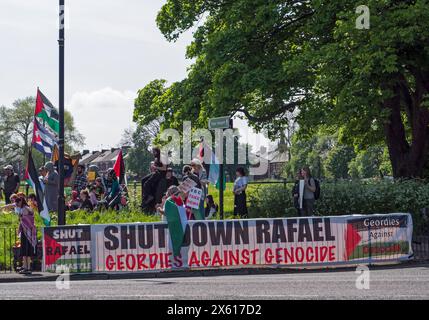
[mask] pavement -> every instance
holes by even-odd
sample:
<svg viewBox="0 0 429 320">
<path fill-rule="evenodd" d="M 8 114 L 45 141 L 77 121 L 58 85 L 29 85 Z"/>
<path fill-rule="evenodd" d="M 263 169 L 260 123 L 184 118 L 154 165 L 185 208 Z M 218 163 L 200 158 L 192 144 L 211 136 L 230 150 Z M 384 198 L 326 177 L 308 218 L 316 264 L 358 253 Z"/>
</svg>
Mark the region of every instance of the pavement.
<svg viewBox="0 0 429 320">
<path fill-rule="evenodd" d="M 384 300 L 397 299 L 429 299 L 429 263 L 414 263 L 370 268 L 369 279 L 369 289 L 357 289 L 356 282 L 359 276 L 354 268 L 319 270 L 232 270 L 213 272 L 206 271 L 173 273 L 143 274 L 134 274 L 134 277 L 121 275 L 75 275 L 70 278 L 69 289 L 58 290 L 55 281 L 57 275 L 37 274 L 26 278 L 22 277 L 26 281 L 7 281 L 3 274 L 0 278 L 0 299 L 123 299 L 229 299 L 248 299 L 253 300 L 266 299 L 270 300 L 277 299 L 380 299 Z"/>
</svg>

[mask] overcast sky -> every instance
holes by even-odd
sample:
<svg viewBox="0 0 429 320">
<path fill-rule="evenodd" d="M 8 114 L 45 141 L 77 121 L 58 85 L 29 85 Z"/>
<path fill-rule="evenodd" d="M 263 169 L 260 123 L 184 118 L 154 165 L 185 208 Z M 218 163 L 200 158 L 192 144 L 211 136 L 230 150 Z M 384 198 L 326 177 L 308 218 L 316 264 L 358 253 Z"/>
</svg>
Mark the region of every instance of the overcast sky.
<svg viewBox="0 0 429 320">
<path fill-rule="evenodd" d="M 85 148 L 93 150 L 115 146 L 119 143 L 123 130 L 132 126 L 133 103 L 137 91 L 153 79 L 161 78 L 166 79 L 169 83 L 183 79 L 186 75 L 187 67 L 193 62 L 185 59 L 185 48 L 192 40 L 192 31 L 185 34 L 175 43 L 168 43 L 158 29 L 155 20 L 158 11 L 166 0 L 129 0 L 125 1 L 111 0 L 66 0 L 66 36 L 65 101 L 66 107 L 73 115 L 77 128 L 86 138 Z M 15 99 L 35 95 L 38 86 L 54 105 L 58 106 L 58 0 L 0 0 L 0 105 L 10 106 Z M 251 132 L 247 132 L 245 122 L 236 122 L 244 139 L 256 145 L 256 136 Z M 260 135 L 260 142 L 265 140 Z"/>
</svg>

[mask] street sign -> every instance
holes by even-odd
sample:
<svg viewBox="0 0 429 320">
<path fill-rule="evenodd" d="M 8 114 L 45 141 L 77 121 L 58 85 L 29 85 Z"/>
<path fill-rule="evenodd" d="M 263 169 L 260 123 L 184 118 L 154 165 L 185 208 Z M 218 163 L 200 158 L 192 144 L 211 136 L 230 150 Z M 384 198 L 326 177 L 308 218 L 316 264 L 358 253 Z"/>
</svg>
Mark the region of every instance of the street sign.
<svg viewBox="0 0 429 320">
<path fill-rule="evenodd" d="M 217 129 L 229 129 L 230 127 L 230 117 L 226 116 L 227 117 L 223 117 L 213 118 L 209 119 L 209 128 L 210 130 Z"/>
</svg>

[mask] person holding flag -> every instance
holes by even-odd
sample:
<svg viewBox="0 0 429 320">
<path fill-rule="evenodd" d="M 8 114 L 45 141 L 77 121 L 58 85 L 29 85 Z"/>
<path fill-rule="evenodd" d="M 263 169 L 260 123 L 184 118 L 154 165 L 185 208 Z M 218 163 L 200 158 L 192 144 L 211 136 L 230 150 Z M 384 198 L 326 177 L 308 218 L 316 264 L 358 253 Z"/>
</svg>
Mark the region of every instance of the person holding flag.
<svg viewBox="0 0 429 320">
<path fill-rule="evenodd" d="M 44 179 L 45 191 L 45 195 L 49 211 L 57 211 L 58 209 L 58 194 L 59 176 L 58 172 L 55 170 L 54 165 L 51 161 L 48 161 L 44 166 L 47 171 L 47 174 Z"/>
<path fill-rule="evenodd" d="M 31 274 L 31 259 L 35 256 L 37 243 L 37 230 L 35 224 L 34 218 L 34 214 L 33 210 L 29 207 L 24 197 L 17 197 L 15 200 L 16 207 L 20 209 L 20 222 L 18 231 L 20 239 L 21 245 L 20 250 L 20 254 L 23 260 L 23 268 L 18 273 L 25 274 Z"/>
<path fill-rule="evenodd" d="M 34 191 L 39 214 L 43 221 L 45 226 L 49 226 L 51 220 L 49 212 L 49 208 L 47 204 L 46 198 L 38 173 L 34 164 L 31 152 L 29 152 L 26 170 L 24 178 Z"/>
</svg>

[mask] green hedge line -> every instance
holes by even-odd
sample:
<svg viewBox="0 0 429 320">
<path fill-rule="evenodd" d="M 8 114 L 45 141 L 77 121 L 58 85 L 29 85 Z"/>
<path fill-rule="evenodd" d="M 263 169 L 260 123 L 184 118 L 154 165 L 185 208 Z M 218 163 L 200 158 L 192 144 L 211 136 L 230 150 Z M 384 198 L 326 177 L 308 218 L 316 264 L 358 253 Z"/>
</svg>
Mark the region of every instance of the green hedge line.
<svg viewBox="0 0 429 320">
<path fill-rule="evenodd" d="M 406 212 L 412 214 L 413 218 L 415 234 L 426 234 L 429 229 L 428 218 L 422 212 L 424 208 L 429 209 L 429 184 L 415 180 L 400 181 L 402 182 L 378 181 L 358 181 L 330 183 L 325 183 L 321 182 L 321 197 L 316 203 L 316 215 L 325 215 L 364 214 Z M 256 189 L 249 193 L 249 217 L 273 217 L 296 216 L 296 210 L 293 205 L 293 201 L 291 193 L 292 184 L 285 187 L 278 185 L 261 185 Z"/>
</svg>

